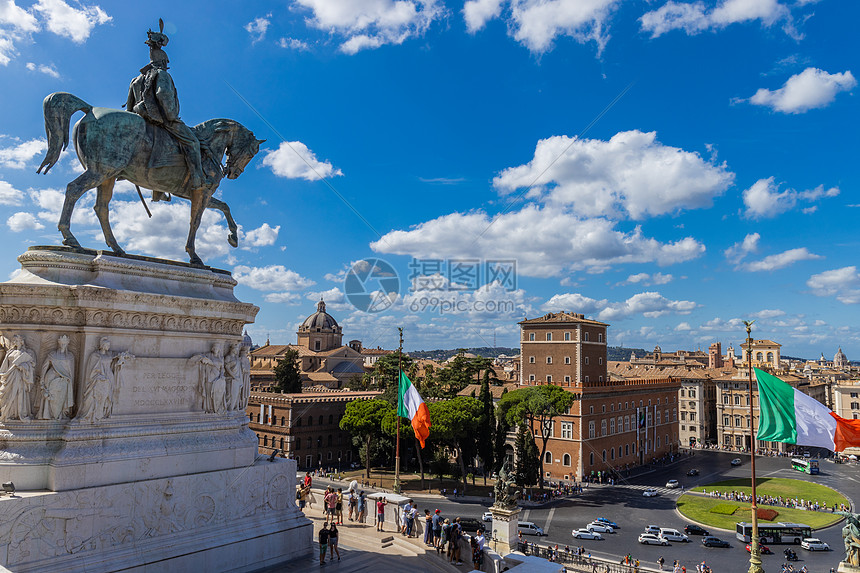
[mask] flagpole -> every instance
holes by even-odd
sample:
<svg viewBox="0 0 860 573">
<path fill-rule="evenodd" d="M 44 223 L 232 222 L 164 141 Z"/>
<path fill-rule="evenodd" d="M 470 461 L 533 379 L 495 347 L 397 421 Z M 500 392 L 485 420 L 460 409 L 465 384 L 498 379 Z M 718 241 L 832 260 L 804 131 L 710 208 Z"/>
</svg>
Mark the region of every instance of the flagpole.
<svg viewBox="0 0 860 573">
<path fill-rule="evenodd" d="M 401 403 L 400 380 L 402 364 L 403 332 L 402 327 L 398 327 L 399 335 L 398 365 L 397 378 L 397 389 L 398 399 L 396 417 L 396 445 L 395 466 L 394 493 L 401 494 L 400 472 L 400 417 Z"/>
<path fill-rule="evenodd" d="M 761 556 L 759 542 L 757 513 L 755 460 L 756 456 L 756 442 L 753 395 L 752 347 L 751 326 L 756 321 L 744 321 L 747 334 L 747 359 L 749 383 L 748 388 L 748 394 L 750 413 L 750 425 L 751 439 L 750 443 L 751 463 L 751 506 L 752 528 L 750 551 L 750 567 L 747 573 L 764 573 Z"/>
</svg>

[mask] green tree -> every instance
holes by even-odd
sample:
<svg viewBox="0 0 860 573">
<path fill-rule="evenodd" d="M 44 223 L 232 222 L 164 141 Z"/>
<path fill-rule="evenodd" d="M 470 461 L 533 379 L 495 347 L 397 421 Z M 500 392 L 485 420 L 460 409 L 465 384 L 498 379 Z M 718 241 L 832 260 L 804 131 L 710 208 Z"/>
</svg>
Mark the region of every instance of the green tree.
<svg viewBox="0 0 860 573">
<path fill-rule="evenodd" d="M 302 384 L 299 366 L 299 355 L 298 351 L 292 348 L 288 348 L 285 353 L 283 358 L 279 360 L 273 370 L 275 381 L 275 388 L 282 393 L 300 393 L 302 390 Z"/>
<path fill-rule="evenodd" d="M 339 425 L 341 429 L 350 433 L 356 441 L 360 441 L 364 447 L 362 456 L 366 469 L 366 478 L 370 478 L 371 467 L 372 463 L 371 450 L 372 442 L 380 437 L 383 421 L 387 413 L 393 411 L 392 406 L 383 400 L 375 399 L 373 400 L 355 400 L 347 404 Z"/>
<path fill-rule="evenodd" d="M 515 449 L 517 461 L 515 472 L 515 480 L 520 487 L 528 487 L 534 485 L 539 479 L 539 473 L 542 469 L 540 464 L 539 453 L 535 444 L 534 437 L 524 424 L 520 423 L 515 443 Z"/>
<path fill-rule="evenodd" d="M 481 405 L 476 398 L 460 396 L 450 400 L 430 403 L 428 407 L 432 424 L 430 430 L 430 438 L 437 444 L 447 446 L 455 456 L 457 461 L 464 492 L 466 488 L 466 478 L 465 461 L 473 458 L 475 454 L 476 435 L 481 414 Z"/>
<path fill-rule="evenodd" d="M 481 459 L 484 470 L 484 485 L 486 485 L 487 473 L 494 470 L 495 458 L 496 422 L 495 410 L 492 393 L 490 391 L 490 369 L 485 370 L 478 399 L 481 405 L 481 412 L 477 436 L 477 447 L 478 455 Z"/>
<path fill-rule="evenodd" d="M 455 357 L 442 368 L 437 371 L 429 371 L 426 383 L 428 395 L 436 397 L 454 396 L 469 384 L 474 383 L 480 379 L 480 373 L 486 370 L 491 370 L 491 378 L 495 379 L 494 371 L 492 371 L 492 360 L 484 357 L 465 357 L 465 349 L 460 349 Z"/>
<path fill-rule="evenodd" d="M 498 404 L 499 416 L 505 418 L 510 425 L 526 423 L 530 431 L 540 431 L 541 445 L 538 462 L 540 471 L 538 477 L 539 486 L 543 488 L 544 482 L 543 459 L 545 454 L 555 418 L 569 409 L 573 402 L 578 399 L 578 395 L 565 390 L 558 386 L 549 384 L 538 386 L 530 386 L 512 391 L 504 395 Z"/>
</svg>

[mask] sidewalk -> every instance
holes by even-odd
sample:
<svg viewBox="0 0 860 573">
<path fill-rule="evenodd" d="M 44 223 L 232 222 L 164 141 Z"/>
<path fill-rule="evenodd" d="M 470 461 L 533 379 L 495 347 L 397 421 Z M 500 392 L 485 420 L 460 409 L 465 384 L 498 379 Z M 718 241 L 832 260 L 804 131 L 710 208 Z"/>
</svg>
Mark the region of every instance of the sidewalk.
<svg viewBox="0 0 860 573">
<path fill-rule="evenodd" d="M 314 503 L 312 507 L 305 507 L 304 514 L 314 523 L 314 539 L 312 556 L 264 569 L 255 573 L 296 573 L 316 570 L 341 573 L 354 573 L 371 571 L 375 573 L 401 573 L 405 571 L 419 571 L 433 573 L 447 573 L 472 570 L 471 563 L 459 567 L 448 564 L 447 560 L 437 555 L 434 549 L 425 547 L 421 538 L 406 538 L 395 532 L 393 523 L 386 523 L 386 531 L 378 533 L 369 516 L 367 525 L 348 521 L 346 514 L 344 524 L 338 526 L 341 561 L 335 553 L 334 561 L 330 561 L 331 555 L 326 555 L 326 565 L 320 566 L 319 559 L 318 533 L 324 521 L 321 503 Z"/>
</svg>

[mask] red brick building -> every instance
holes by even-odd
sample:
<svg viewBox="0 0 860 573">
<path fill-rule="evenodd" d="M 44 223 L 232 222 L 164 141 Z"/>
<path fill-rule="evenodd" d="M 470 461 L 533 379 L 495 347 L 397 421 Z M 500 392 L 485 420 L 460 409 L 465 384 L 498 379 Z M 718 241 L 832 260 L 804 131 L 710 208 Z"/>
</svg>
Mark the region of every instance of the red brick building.
<svg viewBox="0 0 860 573">
<path fill-rule="evenodd" d="M 381 392 L 330 391 L 287 394 L 264 392 L 252 392 L 246 412 L 250 420 L 249 427 L 258 437 L 260 454 L 268 455 L 279 449 L 283 456 L 295 459 L 299 469 L 315 469 L 321 467 L 347 468 L 351 462 L 357 460 L 352 443 L 352 436 L 338 427 L 348 403 L 354 400 L 363 400 L 377 398 Z"/>
<path fill-rule="evenodd" d="M 607 370 L 607 324 L 585 318 L 583 314 L 559 312 L 521 321 L 521 385 L 555 384 L 580 396 L 567 413 L 557 417 L 553 422 L 543 465 L 544 477 L 554 481 L 574 481 L 598 471 L 621 470 L 638 465 L 678 450 L 678 392 L 681 382 L 672 378 L 643 380 L 639 379 L 610 380 Z"/>
</svg>

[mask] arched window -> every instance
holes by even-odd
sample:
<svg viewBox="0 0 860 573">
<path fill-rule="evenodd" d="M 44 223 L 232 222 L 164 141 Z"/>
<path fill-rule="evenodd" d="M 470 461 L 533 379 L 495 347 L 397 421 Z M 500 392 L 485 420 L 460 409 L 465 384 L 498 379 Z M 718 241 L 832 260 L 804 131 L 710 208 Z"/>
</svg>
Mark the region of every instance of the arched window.
<svg viewBox="0 0 860 573">
<path fill-rule="evenodd" d="M 606 452 L 605 448 L 602 452 L 602 458 L 603 462 L 606 462 Z"/>
<path fill-rule="evenodd" d="M 756 360 L 760 362 L 763 361 L 763 353 L 761 352 L 757 352 L 756 355 Z"/>
<path fill-rule="evenodd" d="M 268 436 L 264 436 L 263 441 L 263 445 L 264 447 L 268 446 Z"/>
<path fill-rule="evenodd" d="M 324 418 L 321 414 L 318 419 L 318 424 L 321 425 L 324 423 Z"/>
<path fill-rule="evenodd" d="M 286 420 L 284 416 L 282 416 L 281 419 L 281 426 L 285 426 L 286 422 Z"/>
<path fill-rule="evenodd" d="M 547 464 L 551 464 L 552 462 L 552 456 L 551 452 L 547 451 L 544 456 L 544 463 Z"/>
<path fill-rule="evenodd" d="M 625 452 L 625 456 L 629 455 L 629 444 L 625 444 L 624 449 Z"/>
<path fill-rule="evenodd" d="M 593 452 L 589 454 L 589 465 L 594 465 L 594 456 Z"/>
<path fill-rule="evenodd" d="M 301 448 L 301 438 L 299 437 L 296 438 L 295 450 L 300 450 Z"/>
<path fill-rule="evenodd" d="M 768 352 L 767 355 L 767 361 L 772 363 L 774 360 L 774 355 L 772 352 Z"/>
<path fill-rule="evenodd" d="M 615 458 L 615 452 L 614 448 L 611 448 L 610 451 L 610 457 L 613 461 Z"/>
<path fill-rule="evenodd" d="M 621 458 L 622 456 L 622 448 L 619 444 L 618 449 L 618 457 Z"/>
<path fill-rule="evenodd" d="M 284 439 L 282 436 L 280 439 L 280 449 L 283 450 L 284 450 Z"/>
<path fill-rule="evenodd" d="M 331 424 L 333 423 L 333 415 L 331 415 L 330 414 L 328 423 Z"/>
<path fill-rule="evenodd" d="M 563 465 L 566 466 L 571 466 L 571 458 L 570 454 L 565 453 L 563 456 Z"/>
</svg>

